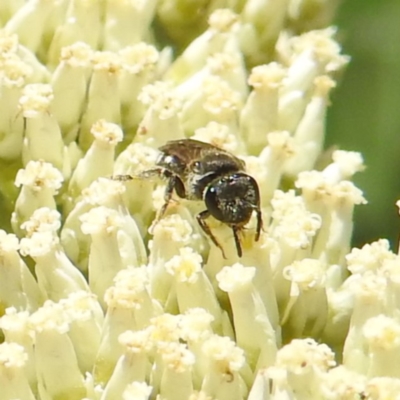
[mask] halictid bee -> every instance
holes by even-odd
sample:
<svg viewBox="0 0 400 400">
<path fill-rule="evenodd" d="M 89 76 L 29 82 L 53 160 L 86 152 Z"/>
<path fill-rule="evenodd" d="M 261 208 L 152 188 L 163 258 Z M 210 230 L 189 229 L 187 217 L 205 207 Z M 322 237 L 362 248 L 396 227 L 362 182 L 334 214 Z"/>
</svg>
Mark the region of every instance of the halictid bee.
<svg viewBox="0 0 400 400">
<path fill-rule="evenodd" d="M 203 231 L 222 252 L 225 258 L 224 250 L 211 231 L 206 221 L 211 216 L 232 228 L 238 256 L 242 257 L 242 251 L 239 233 L 249 221 L 254 211 L 257 216 L 257 223 L 255 240 L 258 241 L 262 227 L 262 216 L 260 208 L 260 195 L 257 183 L 252 177 L 245 173 L 245 163 L 230 153 L 213 145 L 192 139 L 183 139 L 168 142 L 159 149 L 161 153 L 156 163 L 156 167 L 142 173 L 140 177 L 150 177 L 156 175 L 164 177 L 167 181 L 164 197 L 165 202 L 159 211 L 156 218 L 156 222 L 163 217 L 174 191 L 180 198 L 204 201 L 206 209 L 195 216 Z"/>
</svg>

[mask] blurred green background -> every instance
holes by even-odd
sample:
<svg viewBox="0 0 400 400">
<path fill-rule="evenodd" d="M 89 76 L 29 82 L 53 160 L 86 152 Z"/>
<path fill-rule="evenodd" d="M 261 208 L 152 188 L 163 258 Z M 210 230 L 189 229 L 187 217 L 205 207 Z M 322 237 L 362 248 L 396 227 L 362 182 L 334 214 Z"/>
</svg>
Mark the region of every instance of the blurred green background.
<svg viewBox="0 0 400 400">
<path fill-rule="evenodd" d="M 329 110 L 327 127 L 328 133 L 326 146 L 336 144 L 342 149 L 362 152 L 367 169 L 363 172 L 356 175 L 355 181 L 358 187 L 362 189 L 369 204 L 357 207 L 355 217 L 354 245 L 359 246 L 380 238 L 388 238 L 394 250 L 397 250 L 400 230 L 400 219 L 395 203 L 400 197 L 400 0 L 346 0 L 339 8 L 335 23 L 339 26 L 339 38 L 342 42 L 344 53 L 350 55 L 352 59 L 331 99 L 332 105 Z"/>
</svg>

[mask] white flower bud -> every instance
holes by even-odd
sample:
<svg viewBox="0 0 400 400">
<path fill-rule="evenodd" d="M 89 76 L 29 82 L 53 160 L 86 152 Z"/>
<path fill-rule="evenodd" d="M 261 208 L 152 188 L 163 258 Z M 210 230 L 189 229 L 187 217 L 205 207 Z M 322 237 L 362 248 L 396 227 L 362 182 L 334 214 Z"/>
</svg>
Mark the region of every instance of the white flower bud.
<svg viewBox="0 0 400 400">
<path fill-rule="evenodd" d="M 95 49 L 99 48 L 102 32 L 102 4 L 95 1 L 72 0 L 68 3 L 68 7 L 62 23 L 58 25 L 54 33 L 47 56 L 47 60 L 49 65 L 53 66 L 57 65 L 63 47 L 68 46 L 83 39 L 91 47 Z"/>
<path fill-rule="evenodd" d="M 335 82 L 327 76 L 321 76 L 316 78 L 314 82 L 315 86 L 313 95 L 305 110 L 304 114 L 297 127 L 294 133 L 294 156 L 288 160 L 285 166 L 285 171 L 289 176 L 296 177 L 299 172 L 312 169 L 321 153 L 324 144 L 325 128 L 326 111 L 328 103 L 328 98 L 330 90 L 335 86 Z"/>
<path fill-rule="evenodd" d="M 153 0 L 149 1 L 144 1 L 130 2 L 118 0 L 109 0 L 106 6 L 104 33 L 104 50 L 116 51 L 123 47 L 140 41 L 148 36 L 149 24 L 153 18 L 157 2 Z"/>
<path fill-rule="evenodd" d="M 22 235 L 21 224 L 25 222 L 29 219 L 36 209 L 43 207 L 51 209 L 56 209 L 56 205 L 54 197 L 58 192 L 62 184 L 63 178 L 62 174 L 50 164 L 42 161 L 30 161 L 25 168 L 18 171 L 15 180 L 15 186 L 22 187 L 18 196 L 12 216 L 12 226 L 15 233 Z"/>
<path fill-rule="evenodd" d="M 34 311 L 40 306 L 44 299 L 37 283 L 27 266 L 18 254 L 19 246 L 18 240 L 16 236 L 12 234 L 8 234 L 4 231 L 0 229 L 0 302 L 3 308 L 12 307 L 22 310 Z"/>
<path fill-rule="evenodd" d="M 353 248 L 350 253 L 346 255 L 346 259 L 349 271 L 354 275 L 357 274 L 363 274 L 368 271 L 377 272 L 385 262 L 389 262 L 396 259 L 396 255 L 390 249 L 390 244 L 388 240 L 384 239 L 381 239 L 373 243 L 364 245 L 361 249 Z"/>
<path fill-rule="evenodd" d="M 220 52 L 210 55 L 206 61 L 206 63 L 203 68 L 179 85 L 176 89 L 176 91 L 182 98 L 187 99 L 193 96 L 209 78 L 217 77 L 226 82 L 230 88 L 236 92 L 240 93 L 241 99 L 243 100 L 247 97 L 248 89 L 246 82 L 246 72 L 243 63 L 243 56 L 239 53 Z"/>
<path fill-rule="evenodd" d="M 142 331 L 126 331 L 119 336 L 119 342 L 124 346 L 124 350 L 115 367 L 112 375 L 106 386 L 103 394 L 101 398 L 103 400 L 112 400 L 117 398 L 121 398 L 122 393 L 127 387 L 129 383 L 134 382 L 144 382 L 147 378 L 149 363 L 148 353 L 152 350 L 152 344 L 149 338 L 149 330 L 144 330 Z"/>
<path fill-rule="evenodd" d="M 168 273 L 174 276 L 175 287 L 178 305 L 180 313 L 184 313 L 189 309 L 197 307 L 201 307 L 211 314 L 214 318 L 214 327 L 218 333 L 222 333 L 221 320 L 221 315 L 222 311 L 212 286 L 207 276 L 202 268 L 202 259 L 200 255 L 196 253 L 190 248 L 185 247 L 180 250 L 180 254 L 173 257 L 165 264 L 165 268 Z"/>
<path fill-rule="evenodd" d="M 147 255 L 143 240 L 144 235 L 140 230 L 135 218 L 131 216 L 125 202 L 126 196 L 124 198 L 126 186 L 120 181 L 100 178 L 92 184 L 89 189 L 85 191 L 84 195 L 88 201 L 95 205 L 104 206 L 117 212 L 121 218 L 121 228 L 118 239 L 120 248 L 120 254 L 125 266 L 132 265 L 137 266 L 147 262 Z"/>
<path fill-rule="evenodd" d="M 355 204 L 365 204 L 365 200 L 361 192 L 352 182 L 345 180 L 341 180 L 336 173 L 331 176 L 324 173 L 329 169 L 329 165 L 323 172 L 311 171 L 307 171 L 300 173 L 295 185 L 302 189 L 302 195 L 307 205 L 307 208 L 319 214 L 322 220 L 321 229 L 318 235 L 313 251 L 313 256 L 325 261 L 330 264 L 344 265 L 344 257 L 349 250 L 350 246 L 350 241 L 353 225 L 353 212 Z"/>
<path fill-rule="evenodd" d="M 222 337 L 215 335 L 209 338 L 203 345 L 203 356 L 207 365 L 207 371 L 202 384 L 201 390 L 215 398 L 227 400 L 234 399 L 246 398 L 247 392 L 247 388 L 239 373 L 241 369 L 245 368 L 246 364 L 244 353 L 242 349 L 236 346 L 235 342 L 227 337 Z"/>
<path fill-rule="evenodd" d="M 55 7 L 58 8 L 63 2 L 59 0 L 54 1 L 56 2 L 40 1 L 31 1 L 25 2 L 23 6 L 19 8 L 17 12 L 10 18 L 5 27 L 6 31 L 10 33 L 17 33 L 20 42 L 34 53 L 39 49 L 42 44 L 43 36 L 46 30 L 48 20 Z"/>
<path fill-rule="evenodd" d="M 272 385 L 275 386 L 274 382 L 275 378 L 279 381 L 285 382 L 291 392 L 298 397 L 311 399 L 318 398 L 321 390 L 321 380 L 323 373 L 336 365 L 334 358 L 334 353 L 324 344 L 319 344 L 312 339 L 294 339 L 290 344 L 286 345 L 278 351 L 276 362 L 274 367 L 268 369 L 267 373 L 272 379 Z M 277 391 L 279 394 L 279 386 Z"/>
<path fill-rule="evenodd" d="M 328 371 L 329 372 L 322 377 L 322 390 L 323 398 L 327 400 L 335 400 L 339 398 L 345 400 L 352 400 L 360 396 L 360 394 L 365 392 L 367 378 L 365 376 L 356 373 L 342 366 L 338 366 Z"/>
<path fill-rule="evenodd" d="M 93 53 L 92 60 L 93 71 L 87 93 L 86 105 L 86 109 L 82 115 L 79 136 L 79 144 L 84 150 L 88 149 L 93 140 L 93 138 L 90 132 L 94 123 L 101 119 L 118 124 L 121 122 L 121 116 L 119 90 L 119 78 L 121 67 L 121 62 L 120 58 L 117 54 L 110 52 L 102 52 L 98 51 Z"/>
<path fill-rule="evenodd" d="M 133 268 L 120 271 L 114 280 L 116 284 L 108 288 L 104 295 L 104 299 L 107 309 L 104 323 L 102 329 L 102 334 L 101 341 L 96 359 L 94 370 L 94 374 L 97 382 L 107 382 L 110 378 L 115 367 L 119 369 L 115 371 L 114 381 L 106 392 L 110 391 L 117 390 L 116 386 L 120 387 L 120 368 L 126 368 L 125 364 L 128 360 L 120 360 L 120 365 L 116 367 L 118 361 L 124 350 L 124 346 L 134 346 L 134 344 L 128 344 L 126 340 L 130 341 L 134 339 L 121 339 L 120 335 L 127 330 L 132 328 L 136 331 L 148 326 L 151 320 L 162 312 L 161 307 L 150 296 L 148 290 L 148 282 L 147 271 L 143 268 Z M 138 344 L 148 347 L 148 334 L 142 333 L 146 336 L 140 336 L 134 340 L 140 340 Z M 145 367 L 141 364 L 140 370 L 136 371 L 141 377 L 140 372 Z M 130 355 L 126 359 L 133 359 Z M 145 359 L 140 361 L 145 364 Z M 135 351 L 134 347 L 129 351 Z"/>
<path fill-rule="evenodd" d="M 367 343 L 369 346 L 369 364 L 367 368 L 367 376 L 371 377 L 380 376 L 384 376 L 396 378 L 400 378 L 400 324 L 395 319 L 381 314 L 367 320 L 363 327 L 362 331 Z"/>
<path fill-rule="evenodd" d="M 61 396 L 64 393 L 83 398 L 86 393 L 84 385 L 83 377 L 79 369 L 76 356 L 72 342 L 68 335 L 69 325 L 70 319 L 63 309 L 61 305 L 47 301 L 44 306 L 37 311 L 30 317 L 30 321 L 36 333 L 35 338 L 35 354 L 39 396 L 44 398 Z"/>
<path fill-rule="evenodd" d="M 158 347 L 157 352 L 162 361 L 161 362 L 162 373 L 159 390 L 160 396 L 166 399 L 171 399 L 183 400 L 187 399 L 193 391 L 192 372 L 192 367 L 195 362 L 195 356 L 187 349 L 185 344 L 172 342 Z"/>
<path fill-rule="evenodd" d="M 278 189 L 284 170 L 285 163 L 292 157 L 294 152 L 293 147 L 293 140 L 287 131 L 276 131 L 266 134 L 266 141 L 268 146 L 264 147 L 259 156 L 256 160 L 259 165 L 258 171 L 253 172 L 259 183 L 260 191 L 263 195 L 261 201 L 262 207 L 268 207 L 276 189 Z M 249 172 L 253 173 L 251 167 L 249 167 Z"/>
<path fill-rule="evenodd" d="M 20 245 L 21 254 L 25 255 L 29 255 L 36 261 L 35 270 L 39 286 L 43 293 L 50 299 L 55 301 L 67 297 L 69 294 L 80 290 L 89 291 L 89 286 L 82 274 L 71 262 L 67 257 L 59 244 L 59 239 L 51 232 L 47 231 L 39 232 L 32 233 L 31 237 L 22 239 Z"/>
<path fill-rule="evenodd" d="M 205 358 L 203 356 L 203 352 L 202 347 L 205 341 L 213 335 L 214 319 L 212 315 L 202 308 L 193 308 L 188 310 L 187 310 L 180 320 L 180 331 L 182 339 L 186 342 L 190 351 L 194 354 L 196 361 L 193 366 L 193 377 L 194 387 L 200 387 L 204 376 L 206 375 L 208 365 Z"/>
<path fill-rule="evenodd" d="M 34 400 L 35 397 L 29 385 L 23 369 L 28 357 L 23 347 L 15 343 L 9 343 L 5 342 L 0 345 L 0 383 L 1 391 L 0 398 L 3 399 L 19 398 L 29 400 Z"/>
<path fill-rule="evenodd" d="M 143 116 L 145 108 L 142 102 L 138 100 L 139 94 L 146 85 L 153 81 L 156 74 L 156 69 L 160 56 L 155 47 L 143 42 L 123 48 L 119 52 L 121 63 L 121 69 L 119 79 L 120 84 L 119 87 L 122 111 L 122 121 L 125 128 L 126 139 L 130 140 L 136 132 L 136 129 Z"/>
<path fill-rule="evenodd" d="M 322 226 L 317 238 L 313 251 L 313 255 L 330 264 L 344 265 L 345 256 L 350 249 L 350 242 L 353 229 L 353 218 L 354 206 L 358 204 L 365 204 L 366 202 L 361 191 L 351 181 L 341 181 L 340 183 L 331 186 L 330 190 L 326 193 L 325 201 L 327 212 L 327 217 L 322 220 Z"/>
<path fill-rule="evenodd" d="M 84 234 L 81 229 L 81 222 L 80 217 L 89 211 L 93 206 L 85 199 L 77 202 L 74 207 L 69 213 L 63 225 L 60 236 L 61 243 L 67 255 L 77 268 L 87 276 L 88 262 L 91 240 L 90 236 Z"/>
<path fill-rule="evenodd" d="M 260 64 L 273 53 L 276 41 L 280 32 L 283 28 L 286 17 L 288 1 L 274 2 L 267 0 L 250 0 L 245 3 L 243 9 L 242 14 L 243 22 L 254 27 L 256 32 L 257 48 L 257 54 L 250 54 L 250 56 L 255 58 L 254 61 Z"/>
<path fill-rule="evenodd" d="M 152 295 L 164 305 L 169 298 L 175 298 L 176 294 L 174 289 L 172 290 L 173 277 L 165 270 L 165 261 L 170 259 L 177 254 L 179 254 L 179 250 L 184 246 L 192 244 L 194 235 L 192 226 L 178 214 L 175 214 L 162 218 L 155 226 L 153 239 L 150 245 L 149 268 L 151 291 Z M 168 242 L 168 246 L 164 245 Z"/>
<path fill-rule="evenodd" d="M 122 398 L 124 400 L 149 400 L 150 396 L 152 392 L 152 387 L 148 385 L 144 382 L 134 382 L 127 385 L 126 388 L 123 393 Z"/>
<path fill-rule="evenodd" d="M 269 320 L 268 315 L 259 294 L 255 289 L 252 283 L 255 273 L 255 267 L 245 267 L 240 264 L 235 264 L 231 267 L 224 267 L 216 277 L 219 283 L 221 290 L 228 293 L 232 308 L 234 325 L 237 344 L 246 352 L 247 361 L 252 368 L 256 367 L 261 368 L 272 365 L 277 350 L 276 343 L 276 334 Z"/>
<path fill-rule="evenodd" d="M 367 382 L 366 386 L 365 395 L 372 399 L 389 399 L 391 398 L 396 399 L 400 390 L 400 379 L 396 378 L 386 377 L 375 377 Z"/>
<path fill-rule="evenodd" d="M 332 153 L 332 158 L 333 162 L 329 165 L 322 171 L 322 175 L 330 182 L 334 183 L 338 183 L 343 180 L 347 180 L 351 179 L 354 174 L 364 170 L 365 166 L 363 162 L 363 158 L 361 154 L 357 152 L 343 151 L 338 150 Z"/>
<path fill-rule="evenodd" d="M 32 326 L 30 322 L 30 317 L 29 312 L 25 311 L 19 312 L 14 308 L 7 308 L 4 314 L 0 319 L 0 327 L 4 335 L 5 342 L 11 343 L 13 342 L 23 347 L 24 351 L 27 355 L 27 358 L 24 365 L 24 372 L 31 387 L 37 387 L 37 375 L 34 350 L 35 334 Z"/>
<path fill-rule="evenodd" d="M 385 277 L 375 275 L 371 273 L 366 273 L 361 278 L 356 276 L 355 279 L 352 277 L 348 278 L 351 289 L 355 296 L 355 300 L 350 321 L 350 325 L 346 339 L 344 343 L 343 356 L 343 365 L 352 370 L 361 373 L 366 374 L 368 369 L 369 362 L 368 361 L 369 357 L 367 343 L 362 331 L 363 326 L 368 319 L 385 313 L 386 309 L 385 305 L 386 295 L 386 290 L 388 283 Z"/>
<path fill-rule="evenodd" d="M 247 73 L 245 69 L 243 57 L 240 53 L 219 52 L 210 56 L 207 60 L 206 66 L 212 75 L 218 76 L 227 82 L 232 89 L 241 94 L 243 100 L 248 94 L 248 88 L 246 82 L 246 77 Z"/>
<path fill-rule="evenodd" d="M 24 87 L 22 96 L 19 102 L 20 107 L 25 120 L 25 137 L 23 142 L 22 155 L 22 160 L 25 167 L 31 160 L 35 161 L 39 160 L 49 162 L 62 172 L 64 176 L 69 176 L 70 170 L 69 160 L 63 140 L 60 128 L 55 117 L 51 112 L 51 104 L 53 97 L 53 92 L 51 86 L 47 84 L 30 84 Z M 42 145 L 46 142 L 46 146 Z"/>
<path fill-rule="evenodd" d="M 223 80 L 216 76 L 210 76 L 204 80 L 203 84 L 200 89 L 192 93 L 190 98 L 186 100 L 182 109 L 181 119 L 183 128 L 185 132 L 191 132 L 200 127 L 204 126 L 211 121 L 215 121 L 225 125 L 236 135 L 238 135 L 238 113 L 242 107 L 242 103 L 240 94 L 234 90 Z"/>
<path fill-rule="evenodd" d="M 333 69 L 337 69 L 345 63 L 345 58 L 340 55 L 340 47 L 332 38 L 335 32 L 333 28 L 326 29 L 307 32 L 302 35 L 293 37 L 289 40 L 290 56 L 290 65 L 288 69 L 288 76 L 282 89 L 279 105 L 279 128 L 283 130 L 287 130 L 291 132 L 295 131 L 303 115 L 310 98 L 314 80 L 318 76 L 325 74 Z"/>
<path fill-rule="evenodd" d="M 277 129 L 278 107 L 279 90 L 285 75 L 285 70 L 280 64 L 273 62 L 269 64 L 258 66 L 252 69 L 248 82 L 254 89 L 247 98 L 246 102 L 241 112 L 240 121 L 241 135 L 246 142 L 249 153 L 257 156 L 267 143 L 267 135 Z"/>
<path fill-rule="evenodd" d="M 30 219 L 22 224 L 21 228 L 26 231 L 26 236 L 31 237 L 34 233 L 39 232 L 51 232 L 55 234 L 57 233 L 61 226 L 61 217 L 60 213 L 56 210 L 51 209 L 46 207 L 42 207 L 35 210 Z"/>
<path fill-rule="evenodd" d="M 169 84 L 164 82 L 159 81 L 153 84 L 145 86 L 142 90 L 138 98 L 142 103 L 149 106 L 139 125 L 137 132 L 137 139 L 146 144 L 154 148 L 158 148 L 168 140 L 181 139 L 184 135 L 182 128 L 180 118 L 177 117 L 181 109 L 181 101 L 178 95 L 174 92 Z"/>
<path fill-rule="evenodd" d="M 105 292 L 111 285 L 115 276 L 124 266 L 120 251 L 119 242 L 120 233 L 123 222 L 123 218 L 114 210 L 101 206 L 92 209 L 80 217 L 82 224 L 81 228 L 83 233 L 91 236 L 92 241 L 90 249 L 88 268 L 90 289 L 98 296 L 100 304 L 104 305 L 104 296 Z"/>
<path fill-rule="evenodd" d="M 308 212 L 305 208 L 304 202 L 299 198 L 294 198 L 291 207 L 287 207 L 293 193 L 284 193 L 277 191 L 272 201 L 273 209 L 272 217 L 274 220 L 274 225 L 271 231 L 273 237 L 279 241 L 284 256 L 287 261 L 290 253 L 290 247 L 294 250 L 310 250 L 314 237 L 322 224 L 319 215 Z"/>
<path fill-rule="evenodd" d="M 67 298 L 60 301 L 64 311 L 70 321 L 68 334 L 73 344 L 80 370 L 83 373 L 91 371 L 93 367 L 100 343 L 101 331 L 103 326 L 104 316 L 100 305 L 94 295 L 85 291 L 78 291 L 70 294 Z"/>
<path fill-rule="evenodd" d="M 75 198 L 81 194 L 82 190 L 91 184 L 96 178 L 103 176 L 110 176 L 113 171 L 115 149 L 118 143 L 122 141 L 123 137 L 122 129 L 116 124 L 106 122 L 105 120 L 100 120 L 93 124 L 91 130 L 94 140 L 82 159 L 80 159 L 71 177 L 68 189 L 69 195 Z"/>
<path fill-rule="evenodd" d="M 32 74 L 32 69 L 18 57 L 12 53 L 7 57 L 3 48 L 7 46 L 4 39 L 0 37 L 0 56 L 5 58 L 1 63 L 1 69 L 2 77 L 0 86 L 1 90 L 0 99 L 0 108 L 2 111 L 0 115 L 0 131 L 2 135 L 0 142 L 0 158 L 6 160 L 13 160 L 20 157 L 22 151 L 24 122 L 23 117 L 19 110 L 18 103 L 28 76 Z"/>
<path fill-rule="evenodd" d="M 155 344 L 160 345 L 166 342 L 178 342 L 181 336 L 180 322 L 182 318 L 182 315 L 173 315 L 168 313 L 164 313 L 152 319 L 150 327 L 151 337 Z"/>
<path fill-rule="evenodd" d="M 169 69 L 166 78 L 178 83 L 184 81 L 191 75 L 195 73 L 204 66 L 208 57 L 212 54 L 226 50 L 233 51 L 237 50 L 238 45 L 235 35 L 235 31 L 237 30 L 239 17 L 229 9 L 218 9 L 213 12 L 209 18 L 209 28 L 201 35 L 194 40 L 176 60 Z"/>
<path fill-rule="evenodd" d="M 124 182 L 125 191 L 124 199 L 130 212 L 134 217 L 136 221 L 142 237 L 145 237 L 148 228 L 154 216 L 153 201 L 154 179 L 141 179 L 140 174 L 145 171 L 154 168 L 159 152 L 151 147 L 138 143 L 133 143 L 124 150 L 118 157 L 114 165 L 114 176 L 123 175 L 129 175 L 134 179 Z"/>
<path fill-rule="evenodd" d="M 233 153 L 239 153 L 239 148 L 242 148 L 242 144 L 239 141 L 237 137 L 233 134 L 231 132 L 227 126 L 216 122 L 211 120 L 205 127 L 197 128 L 192 138 L 204 142 L 209 143 L 226 151 Z"/>
<path fill-rule="evenodd" d="M 52 102 L 51 109 L 58 122 L 62 132 L 64 139 L 67 144 L 77 139 L 80 125 L 80 119 L 85 106 L 87 88 L 89 75 L 91 72 L 91 62 L 92 50 L 86 42 L 77 42 L 69 46 L 63 47 L 61 51 L 60 61 L 52 75 L 51 81 L 51 85 L 53 89 L 54 97 Z"/>
<path fill-rule="evenodd" d="M 284 326 L 283 331 L 293 337 L 319 337 L 321 334 L 326 324 L 328 307 L 327 302 L 327 296 L 325 288 L 325 266 L 318 260 L 308 259 L 306 258 L 295 262 L 283 269 L 283 277 L 291 282 L 289 298 L 281 318 L 281 325 Z"/>
</svg>

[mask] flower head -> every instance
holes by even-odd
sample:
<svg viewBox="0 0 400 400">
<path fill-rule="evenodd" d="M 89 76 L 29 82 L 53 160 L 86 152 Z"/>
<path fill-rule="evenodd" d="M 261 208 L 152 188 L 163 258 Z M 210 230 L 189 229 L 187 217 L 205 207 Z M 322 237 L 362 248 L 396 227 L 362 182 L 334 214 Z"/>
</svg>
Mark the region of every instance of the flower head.
<svg viewBox="0 0 400 400">
<path fill-rule="evenodd" d="M 2 211 L 0 218 L 0 327 L 5 341 L 0 345 L 0 397 L 27 399 L 183 399 L 258 400 L 262 398 L 341 399 L 392 397 L 398 393 L 399 366 L 399 257 L 383 239 L 351 251 L 354 206 L 367 202 L 351 179 L 365 167 L 360 153 L 336 150 L 322 167 L 319 162 L 324 145 L 326 112 L 339 72 L 349 60 L 342 52 L 329 18 L 333 6 L 318 2 L 252 0 L 247 2 L 126 0 L 30 0 L 4 3 L 0 10 L 0 90 L 0 160 L 4 167 L 0 176 Z M 255 179 L 261 200 L 249 201 L 251 218 L 245 224 L 213 217 L 221 199 L 217 180 L 227 185 L 227 196 L 238 197 L 230 183 L 242 171 Z M 183 150 L 160 157 L 164 143 L 181 140 Z M 212 144 L 215 148 L 185 149 L 187 138 Z M 238 242 L 244 254 L 237 254 Z"/>
</svg>

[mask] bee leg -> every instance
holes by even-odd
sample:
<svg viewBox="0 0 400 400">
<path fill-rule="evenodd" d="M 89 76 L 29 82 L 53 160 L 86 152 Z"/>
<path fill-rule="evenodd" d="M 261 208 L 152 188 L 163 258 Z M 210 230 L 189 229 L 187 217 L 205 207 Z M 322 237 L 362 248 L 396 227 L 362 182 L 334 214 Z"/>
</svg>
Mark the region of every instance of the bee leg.
<svg viewBox="0 0 400 400">
<path fill-rule="evenodd" d="M 238 233 L 240 229 L 236 226 L 232 226 L 232 229 L 235 243 L 237 251 L 238 257 L 241 258 L 242 256 L 242 251 L 240 239 Z"/>
<path fill-rule="evenodd" d="M 256 212 L 257 214 L 257 223 L 256 232 L 255 241 L 258 241 L 260 237 L 260 233 L 263 226 L 262 215 L 260 208 L 257 208 Z"/>
<path fill-rule="evenodd" d="M 140 172 L 137 176 L 140 179 L 150 179 L 156 177 L 162 177 L 167 176 L 166 171 L 164 168 L 156 167 L 158 168 L 154 168 Z"/>
<path fill-rule="evenodd" d="M 109 179 L 119 181 L 129 181 L 134 179 L 134 176 L 127 174 L 118 174 L 120 175 L 115 175 L 108 177 Z"/>
<path fill-rule="evenodd" d="M 164 169 L 162 168 L 155 168 L 141 172 L 140 173 L 136 175 L 124 174 L 114 175 L 109 178 L 113 180 L 124 181 L 128 181 L 136 179 L 150 179 L 154 177 L 157 177 L 164 176 Z"/>
<path fill-rule="evenodd" d="M 178 179 L 175 175 L 171 175 L 168 180 L 164 194 L 164 203 L 160 210 L 159 210 L 157 218 L 158 220 L 162 218 L 165 213 L 168 206 L 171 200 L 174 188 L 175 188 L 177 179 Z"/>
<path fill-rule="evenodd" d="M 157 214 L 149 230 L 152 235 L 154 228 L 164 215 L 171 200 L 174 189 L 181 186 L 181 182 L 180 179 L 169 171 L 161 168 L 159 174 L 168 179 L 166 187 L 164 194 L 164 203 L 157 213 Z M 151 172 L 154 170 L 150 170 Z"/>
<path fill-rule="evenodd" d="M 209 227 L 205 221 L 205 219 L 209 217 L 211 213 L 207 210 L 204 211 L 196 215 L 196 218 L 199 224 L 199 225 L 205 234 L 209 237 L 216 247 L 218 247 L 221 251 L 224 259 L 226 259 L 227 258 L 222 247 L 212 233 Z"/>
</svg>

